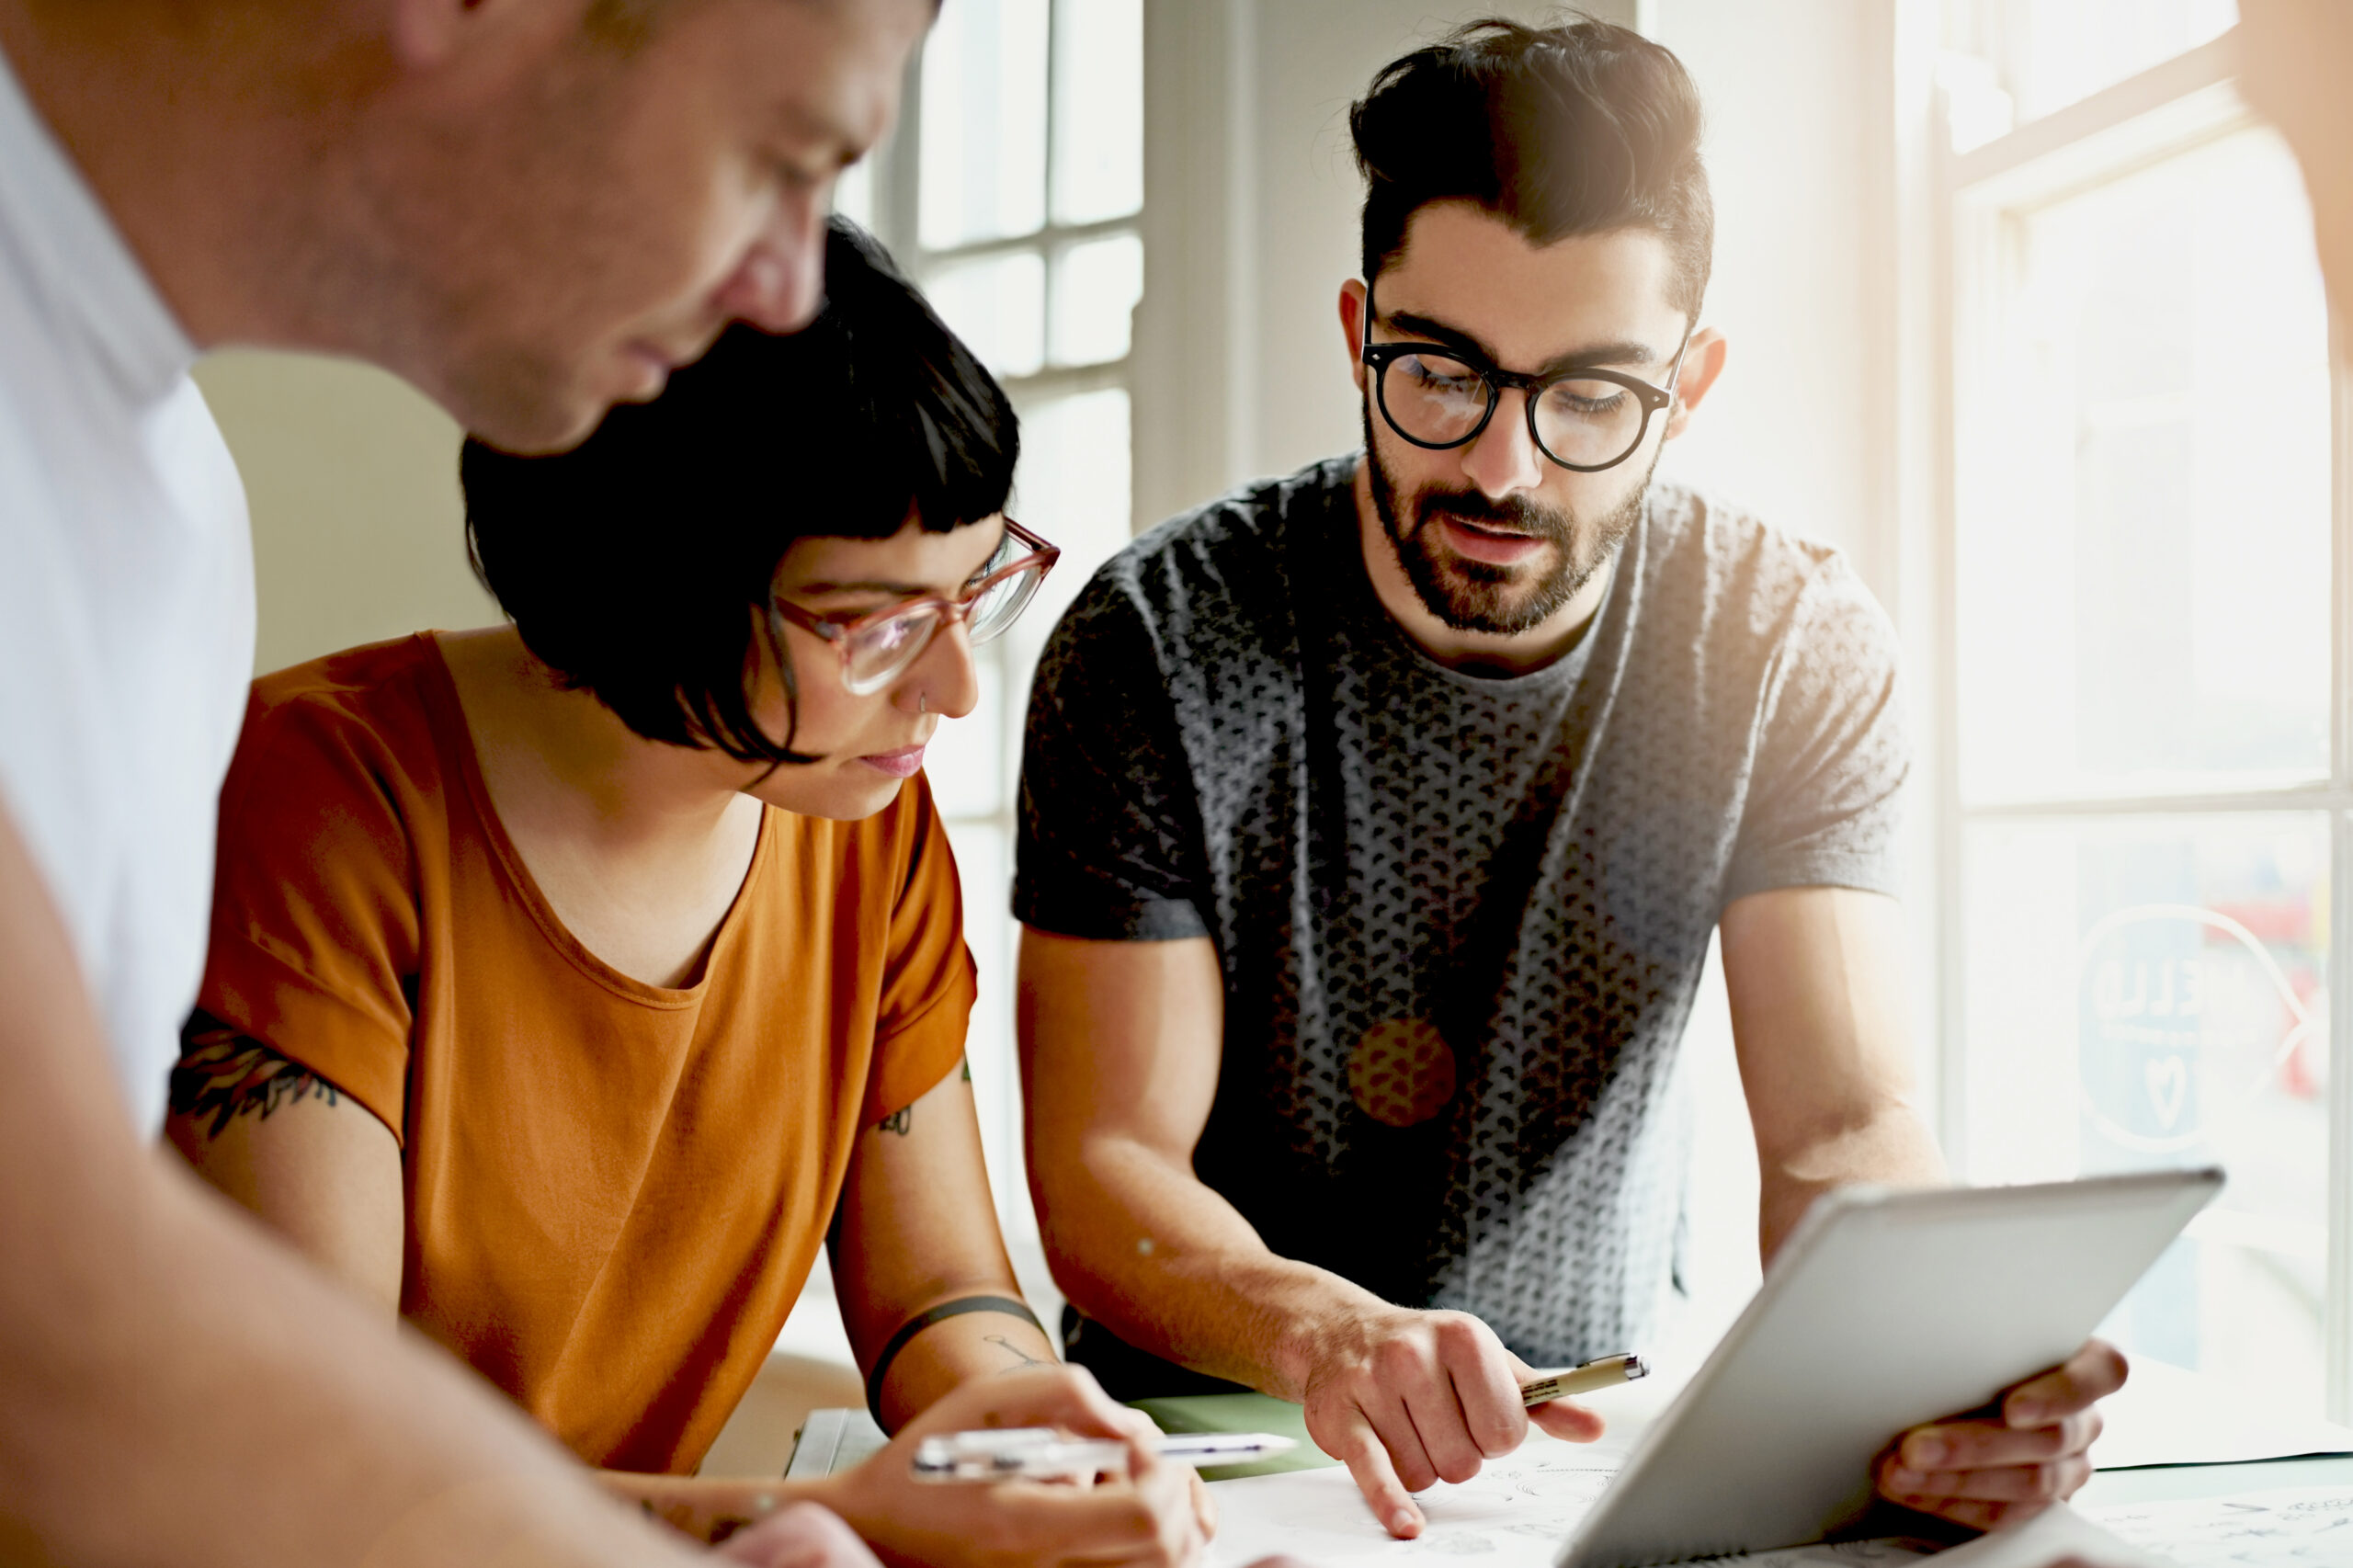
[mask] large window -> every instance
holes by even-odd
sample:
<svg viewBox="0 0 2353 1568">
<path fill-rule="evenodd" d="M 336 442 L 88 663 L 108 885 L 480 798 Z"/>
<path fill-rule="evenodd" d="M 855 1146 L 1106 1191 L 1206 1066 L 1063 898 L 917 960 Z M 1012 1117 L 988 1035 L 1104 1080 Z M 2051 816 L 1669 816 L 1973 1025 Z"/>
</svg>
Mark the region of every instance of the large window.
<svg viewBox="0 0 2353 1568">
<path fill-rule="evenodd" d="M 2353 1412 L 2353 1215 L 2347 1175 L 2353 1088 L 2329 999 L 2353 944 L 2332 904 L 2353 873 L 2353 597 L 2347 592 L 2347 436 L 2307 210 L 2292 159 L 2234 95 L 2226 0 L 1952 0 L 1947 26 L 1954 412 L 1939 754 L 1946 977 L 1945 1137 L 1970 1180 L 2033 1180 L 2189 1163 L 2225 1165 L 2230 1187 L 2126 1302 L 2109 1332 L 2140 1356 L 2254 1380 L 2341 1420 Z"/>
<path fill-rule="evenodd" d="M 1051 626 L 1094 569 L 1130 539 L 1130 321 L 1142 287 L 1142 0 L 959 0 L 944 7 L 912 73 L 904 114 L 892 144 L 846 183 L 837 205 L 878 232 L 950 324 L 1007 386 L 1022 414 L 1023 449 L 1012 514 L 1063 550 L 1058 568 L 1021 622 L 981 653 L 982 703 L 971 717 L 943 724 L 925 772 L 948 822 L 963 881 L 969 938 L 982 973 L 970 1052 L 997 1207 L 1026 1278 L 1042 1283 L 1020 1152 L 1018 1093 L 1011 1037 L 1015 928 L 1009 911 L 1016 775 L 1030 673 Z"/>
</svg>

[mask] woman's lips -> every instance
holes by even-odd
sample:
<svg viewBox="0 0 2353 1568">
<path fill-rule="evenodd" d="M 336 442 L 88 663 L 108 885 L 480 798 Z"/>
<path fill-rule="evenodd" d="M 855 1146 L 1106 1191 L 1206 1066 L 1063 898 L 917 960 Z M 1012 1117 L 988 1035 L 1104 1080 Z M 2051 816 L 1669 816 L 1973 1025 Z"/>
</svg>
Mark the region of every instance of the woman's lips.
<svg viewBox="0 0 2353 1568">
<path fill-rule="evenodd" d="M 892 751 L 861 756 L 859 761 L 894 778 L 904 778 L 914 776 L 921 767 L 926 748 L 922 744 Z"/>
</svg>

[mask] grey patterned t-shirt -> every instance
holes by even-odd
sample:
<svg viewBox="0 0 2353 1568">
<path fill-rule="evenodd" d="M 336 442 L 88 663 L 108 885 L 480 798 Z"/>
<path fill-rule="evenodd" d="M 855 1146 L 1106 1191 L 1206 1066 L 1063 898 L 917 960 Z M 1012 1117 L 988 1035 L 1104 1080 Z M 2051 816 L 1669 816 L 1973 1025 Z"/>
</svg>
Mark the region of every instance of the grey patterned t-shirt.
<svg viewBox="0 0 2353 1568">
<path fill-rule="evenodd" d="M 1741 895 L 1793 885 L 1892 890 L 1897 802 L 1907 770 L 1891 627 L 1839 557 L 1687 490 L 1659 483 L 1620 552 L 1604 604 L 1573 653 L 1531 675 L 1482 679 L 1425 657 L 1381 608 L 1361 564 L 1349 456 L 1232 496 L 1158 527 L 1106 563 L 1054 631 L 1033 686 L 1024 763 L 1016 914 L 1043 930 L 1095 939 L 1213 938 L 1225 978 L 1220 1084 L 1195 1167 L 1280 1254 L 1331 1268 L 1395 1302 L 1474 1312 L 1531 1363 L 1566 1363 L 1642 1342 L 1673 1274 L 1687 1159 L 1671 1072 L 1719 912 Z"/>
</svg>

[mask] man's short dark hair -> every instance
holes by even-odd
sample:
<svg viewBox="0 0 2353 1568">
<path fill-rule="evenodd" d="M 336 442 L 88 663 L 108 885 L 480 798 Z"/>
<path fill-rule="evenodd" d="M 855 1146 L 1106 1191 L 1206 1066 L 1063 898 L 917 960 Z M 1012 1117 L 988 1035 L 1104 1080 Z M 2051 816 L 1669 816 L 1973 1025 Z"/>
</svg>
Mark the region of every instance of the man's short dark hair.
<svg viewBox="0 0 2353 1568">
<path fill-rule="evenodd" d="M 939 319 L 872 238 L 837 218 L 826 237 L 826 304 L 808 329 L 782 337 L 735 325 L 696 364 L 679 369 L 654 402 L 616 406 L 588 440 L 566 453 L 522 458 L 469 439 L 460 459 L 472 562 L 531 650 L 567 687 L 593 693 L 641 736 L 683 745 L 714 746 L 749 763 L 813 761 L 763 733 L 748 710 L 745 676 L 778 566 L 790 544 L 801 537 L 889 538 L 912 516 L 940 533 L 1003 511 L 1018 454 L 1017 417 L 1003 388 Z"/>
<path fill-rule="evenodd" d="M 1362 218 L 1362 267 L 1368 281 L 1402 253 L 1412 214 L 1429 202 L 1465 199 L 1503 218 L 1537 246 L 1575 235 L 1643 227 L 1660 234 L 1670 253 L 1670 301 L 1695 319 L 1708 281 L 1712 248 L 1712 205 L 1700 153 L 1701 109 L 1696 88 L 1675 54 L 1623 27 L 1585 18 L 1543 28 L 1500 19 L 1475 21 L 1384 66 L 1349 116 L 1358 161 L 1369 186 Z"/>
</svg>

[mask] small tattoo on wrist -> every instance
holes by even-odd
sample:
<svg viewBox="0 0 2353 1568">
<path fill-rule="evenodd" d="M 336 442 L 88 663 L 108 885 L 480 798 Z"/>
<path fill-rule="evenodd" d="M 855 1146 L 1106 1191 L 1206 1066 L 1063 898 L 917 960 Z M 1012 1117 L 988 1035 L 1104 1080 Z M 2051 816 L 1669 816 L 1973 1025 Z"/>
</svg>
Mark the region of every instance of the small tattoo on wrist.
<svg viewBox="0 0 2353 1568">
<path fill-rule="evenodd" d="M 984 1335 L 984 1342 L 993 1343 L 1002 1347 L 1016 1358 L 1015 1362 L 1005 1369 L 1008 1371 L 1023 1369 L 1027 1368 L 1045 1366 L 1050 1364 L 1032 1356 L 1002 1335 Z"/>
</svg>

